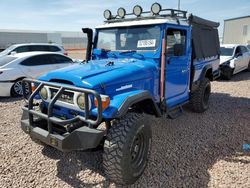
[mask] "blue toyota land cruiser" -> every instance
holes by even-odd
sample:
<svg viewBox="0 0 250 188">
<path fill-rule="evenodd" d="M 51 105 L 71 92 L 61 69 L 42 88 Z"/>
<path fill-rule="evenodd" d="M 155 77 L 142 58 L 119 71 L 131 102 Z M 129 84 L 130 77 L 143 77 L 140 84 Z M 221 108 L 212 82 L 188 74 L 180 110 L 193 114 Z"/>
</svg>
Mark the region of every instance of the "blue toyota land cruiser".
<svg viewBox="0 0 250 188">
<path fill-rule="evenodd" d="M 21 122 L 22 129 L 33 139 L 54 147 L 62 151 L 85 150 L 103 146 L 103 164 L 106 175 L 112 181 L 121 184 L 132 184 L 141 176 L 146 166 L 151 142 L 151 129 L 147 119 L 152 115 L 159 117 L 165 115 L 170 118 L 176 118 L 180 113 L 184 104 L 188 103 L 195 112 L 201 113 L 208 109 L 211 89 L 210 81 L 214 80 L 219 74 L 219 57 L 220 53 L 218 32 L 217 28 L 220 24 L 191 15 L 187 17 L 187 12 L 173 9 L 162 9 L 161 5 L 156 3 L 151 6 L 151 11 L 144 12 L 140 6 L 135 6 L 132 13 L 127 14 L 124 8 L 118 9 L 117 15 L 113 15 L 108 9 L 103 13 L 106 20 L 104 24 L 96 28 L 95 36 L 91 29 L 84 28 L 83 32 L 87 34 L 88 40 L 86 63 L 78 64 L 62 69 L 50 72 L 36 80 L 25 79 L 23 82 L 24 96 L 27 100 L 27 104 L 23 108 L 23 114 Z"/>
</svg>

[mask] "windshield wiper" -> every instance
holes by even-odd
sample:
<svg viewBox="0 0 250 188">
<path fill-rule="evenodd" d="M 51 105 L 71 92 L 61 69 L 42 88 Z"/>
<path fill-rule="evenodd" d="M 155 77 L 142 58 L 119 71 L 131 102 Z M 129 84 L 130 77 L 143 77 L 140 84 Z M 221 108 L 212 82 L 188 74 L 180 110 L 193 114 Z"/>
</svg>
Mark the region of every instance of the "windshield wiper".
<svg viewBox="0 0 250 188">
<path fill-rule="evenodd" d="M 134 53 L 138 52 L 135 50 L 126 50 L 128 51 L 123 51 L 119 53 L 121 54 Z"/>
<path fill-rule="evenodd" d="M 140 53 L 137 52 L 137 50 L 126 50 L 128 51 L 123 51 L 119 53 L 122 55 L 126 55 L 132 53 L 132 55 L 135 55 L 133 54 L 138 55 L 142 58 L 144 58 L 144 55 Z"/>
</svg>

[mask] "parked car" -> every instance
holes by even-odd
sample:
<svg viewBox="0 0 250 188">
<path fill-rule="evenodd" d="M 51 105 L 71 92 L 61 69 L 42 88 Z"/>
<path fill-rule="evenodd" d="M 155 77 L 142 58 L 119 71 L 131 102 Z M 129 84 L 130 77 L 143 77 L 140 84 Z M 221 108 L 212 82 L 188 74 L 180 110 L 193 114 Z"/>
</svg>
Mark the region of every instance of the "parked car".
<svg viewBox="0 0 250 188">
<path fill-rule="evenodd" d="M 4 50 L 5 51 L 0 52 L 0 57 L 2 56 L 9 55 L 13 54 L 26 52 L 41 51 L 52 52 L 56 52 L 61 53 L 65 55 L 69 55 L 67 53 L 62 46 L 56 44 L 38 43 L 28 43 L 26 44 L 16 44 L 11 46 Z"/>
<path fill-rule="evenodd" d="M 73 60 L 68 57 L 63 55 L 59 53 L 47 52 L 27 52 L 11 55 L 0 57 L 0 97 L 13 96 L 19 96 L 23 94 L 21 84 L 22 78 L 36 78 L 45 73 L 51 70 L 62 68 L 72 64 Z"/>
<path fill-rule="evenodd" d="M 156 3 L 152 6 L 150 15 L 146 12 L 142 12 L 142 8 L 138 5 L 134 7 L 134 18 L 131 13 L 126 19 L 126 12 L 122 7 L 118 11 L 119 16 L 113 16 L 108 9 L 104 13 L 106 20 L 104 25 L 97 27 L 94 41 L 92 29 L 87 28 L 81 29 L 88 35 L 88 46 L 86 55 L 87 63 L 73 66 L 49 72 L 35 80 L 25 79 L 23 85 L 28 84 L 37 86 L 30 97 L 25 93 L 25 97 L 29 103 L 23 107 L 23 116 L 21 122 L 22 130 L 33 138 L 63 151 L 85 150 L 95 148 L 100 145 L 104 147 L 103 158 L 104 171 L 109 178 L 119 184 L 132 184 L 142 175 L 147 163 L 151 140 L 151 128 L 146 114 L 161 117 L 177 118 L 182 112 L 182 106 L 190 101 L 193 112 L 201 113 L 209 109 L 209 98 L 211 91 L 211 83 L 219 74 L 219 61 L 220 49 L 218 33 L 218 23 L 203 19 L 192 15 L 188 19 L 186 11 L 170 9 L 161 9 L 160 4 Z M 40 99 L 38 107 L 34 106 L 34 99 Z"/>
<path fill-rule="evenodd" d="M 232 44 L 223 44 L 225 45 L 221 45 L 220 49 L 221 53 L 220 60 L 220 64 L 221 74 L 222 78 L 229 80 L 230 80 L 233 75 L 247 69 L 249 72 L 250 70 L 250 53 L 249 49 L 245 46 L 244 45 Z"/>
</svg>

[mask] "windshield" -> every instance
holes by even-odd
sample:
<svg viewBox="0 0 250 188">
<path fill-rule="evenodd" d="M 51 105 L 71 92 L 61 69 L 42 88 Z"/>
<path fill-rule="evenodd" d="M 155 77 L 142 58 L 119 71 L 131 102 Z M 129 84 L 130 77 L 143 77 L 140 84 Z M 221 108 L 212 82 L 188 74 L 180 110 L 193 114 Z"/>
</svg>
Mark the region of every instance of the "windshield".
<svg viewBox="0 0 250 188">
<path fill-rule="evenodd" d="M 142 27 L 115 28 L 103 29 L 98 30 L 98 34 L 97 47 L 98 49 L 102 49 L 110 51 L 142 51 L 155 50 L 158 48 L 160 41 L 160 27 L 158 26 L 144 26 Z"/>
<path fill-rule="evenodd" d="M 224 47 L 220 47 L 221 56 L 232 56 L 234 51 L 234 47 L 226 47 L 228 48 Z"/>
<path fill-rule="evenodd" d="M 0 55 L 6 55 L 14 49 L 15 49 L 16 46 L 13 45 L 9 47 L 4 50 L 5 51 L 0 52 Z"/>
<path fill-rule="evenodd" d="M 2 66 L 16 59 L 16 57 L 8 56 L 3 56 L 5 57 L 0 57 L 0 66 Z"/>
</svg>

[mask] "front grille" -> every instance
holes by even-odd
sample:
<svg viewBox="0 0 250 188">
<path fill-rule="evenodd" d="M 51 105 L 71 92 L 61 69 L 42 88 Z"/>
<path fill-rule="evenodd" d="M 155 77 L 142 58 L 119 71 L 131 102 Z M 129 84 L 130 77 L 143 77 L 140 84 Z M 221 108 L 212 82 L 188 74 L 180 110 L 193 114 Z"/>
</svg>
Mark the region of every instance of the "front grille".
<svg viewBox="0 0 250 188">
<path fill-rule="evenodd" d="M 60 96 L 58 100 L 64 102 L 72 104 L 74 104 L 74 93 L 72 92 L 64 91 L 62 95 Z M 55 96 L 58 90 L 59 89 L 54 89 L 50 88 L 51 95 L 51 99 Z"/>
</svg>

